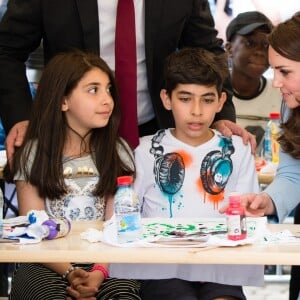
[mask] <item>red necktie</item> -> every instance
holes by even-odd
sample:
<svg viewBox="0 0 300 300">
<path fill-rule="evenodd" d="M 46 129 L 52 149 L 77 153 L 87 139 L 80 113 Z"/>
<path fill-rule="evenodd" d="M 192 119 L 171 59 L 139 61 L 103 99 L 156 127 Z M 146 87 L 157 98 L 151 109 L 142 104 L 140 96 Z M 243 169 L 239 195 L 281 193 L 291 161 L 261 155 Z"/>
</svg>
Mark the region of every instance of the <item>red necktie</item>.
<svg viewBox="0 0 300 300">
<path fill-rule="evenodd" d="M 119 0 L 117 8 L 115 43 L 115 74 L 120 97 L 121 113 L 120 135 L 134 148 L 139 144 L 138 126 L 137 117 L 137 66 L 136 47 L 135 24 L 135 17 L 133 0 Z"/>
</svg>

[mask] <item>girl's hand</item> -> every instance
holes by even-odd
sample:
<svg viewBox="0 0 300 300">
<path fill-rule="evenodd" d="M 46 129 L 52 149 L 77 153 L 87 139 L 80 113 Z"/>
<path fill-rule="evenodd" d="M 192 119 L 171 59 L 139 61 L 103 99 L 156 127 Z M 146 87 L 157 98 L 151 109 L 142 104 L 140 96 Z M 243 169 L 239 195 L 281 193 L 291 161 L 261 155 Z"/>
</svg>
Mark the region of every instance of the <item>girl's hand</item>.
<svg viewBox="0 0 300 300">
<path fill-rule="evenodd" d="M 67 293 L 74 298 L 79 300 L 83 299 L 87 300 L 91 300 L 96 299 L 95 296 L 99 288 L 104 280 L 104 275 L 100 272 L 88 272 L 82 269 L 77 269 L 70 273 L 67 279 L 71 285 L 67 287 Z"/>
</svg>

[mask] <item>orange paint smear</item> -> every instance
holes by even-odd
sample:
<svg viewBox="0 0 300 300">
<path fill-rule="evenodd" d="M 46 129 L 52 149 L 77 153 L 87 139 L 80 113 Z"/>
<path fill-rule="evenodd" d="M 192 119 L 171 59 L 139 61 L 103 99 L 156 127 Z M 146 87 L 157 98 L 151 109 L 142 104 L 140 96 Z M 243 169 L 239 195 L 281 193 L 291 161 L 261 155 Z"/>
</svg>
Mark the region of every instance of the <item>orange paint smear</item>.
<svg viewBox="0 0 300 300">
<path fill-rule="evenodd" d="M 224 198 L 224 191 L 216 195 L 213 195 L 206 192 L 204 188 L 202 183 L 201 178 L 198 178 L 196 182 L 196 184 L 200 193 L 203 194 L 204 202 L 205 204 L 207 201 L 212 203 L 213 205 L 214 210 L 218 209 L 218 205 Z"/>
<path fill-rule="evenodd" d="M 181 156 L 184 162 L 186 168 L 190 166 L 193 160 L 191 155 L 185 151 L 183 150 L 174 151 L 177 153 Z"/>
</svg>

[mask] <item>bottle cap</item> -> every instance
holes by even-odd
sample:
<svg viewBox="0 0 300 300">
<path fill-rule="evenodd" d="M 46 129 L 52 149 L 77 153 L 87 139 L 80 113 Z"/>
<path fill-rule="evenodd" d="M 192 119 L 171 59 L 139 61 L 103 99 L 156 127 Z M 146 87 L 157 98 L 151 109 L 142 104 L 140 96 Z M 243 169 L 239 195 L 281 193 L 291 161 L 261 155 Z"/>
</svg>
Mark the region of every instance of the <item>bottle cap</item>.
<svg viewBox="0 0 300 300">
<path fill-rule="evenodd" d="M 70 232 L 71 227 L 71 223 L 70 220 L 64 217 L 65 218 L 61 218 L 49 219 L 43 222 L 42 225 L 44 228 L 46 237 L 45 235 L 46 240 L 47 239 L 52 239 L 65 236 L 66 235 Z"/>
<path fill-rule="evenodd" d="M 55 221 L 51 219 L 45 221 L 41 224 L 48 227 L 47 233 L 47 237 L 45 238 L 50 239 L 54 239 L 57 235 L 58 234 L 57 225 Z"/>
<path fill-rule="evenodd" d="M 240 201 L 240 194 L 236 192 L 234 192 L 230 194 L 229 197 L 229 203 L 239 203 Z"/>
<path fill-rule="evenodd" d="M 272 112 L 269 114 L 269 118 L 272 119 L 280 119 L 280 113 L 278 112 Z"/>
<path fill-rule="evenodd" d="M 117 177 L 117 181 L 118 185 L 127 185 L 132 183 L 133 181 L 133 177 L 131 176 L 119 176 L 121 177 Z"/>
</svg>

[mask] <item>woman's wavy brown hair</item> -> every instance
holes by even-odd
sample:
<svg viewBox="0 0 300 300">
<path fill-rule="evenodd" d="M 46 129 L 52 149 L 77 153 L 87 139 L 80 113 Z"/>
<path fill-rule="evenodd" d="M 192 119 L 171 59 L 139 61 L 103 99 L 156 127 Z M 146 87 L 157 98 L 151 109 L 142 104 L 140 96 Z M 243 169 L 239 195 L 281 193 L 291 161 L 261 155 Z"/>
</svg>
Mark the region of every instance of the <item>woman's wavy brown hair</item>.
<svg viewBox="0 0 300 300">
<path fill-rule="evenodd" d="M 295 61 L 300 62 L 300 10 L 291 18 L 286 21 L 281 23 L 277 27 L 276 26 L 268 37 L 270 46 L 278 53 L 284 57 L 291 60 Z M 289 154 L 296 159 L 300 159 L 300 107 L 291 110 L 288 120 L 281 125 L 282 131 L 278 139 L 283 151 Z"/>
</svg>

